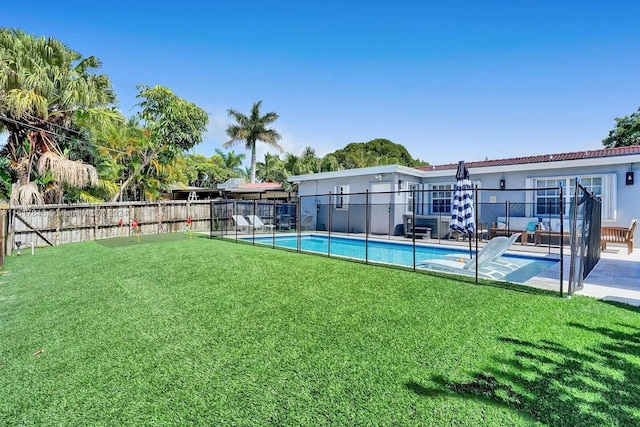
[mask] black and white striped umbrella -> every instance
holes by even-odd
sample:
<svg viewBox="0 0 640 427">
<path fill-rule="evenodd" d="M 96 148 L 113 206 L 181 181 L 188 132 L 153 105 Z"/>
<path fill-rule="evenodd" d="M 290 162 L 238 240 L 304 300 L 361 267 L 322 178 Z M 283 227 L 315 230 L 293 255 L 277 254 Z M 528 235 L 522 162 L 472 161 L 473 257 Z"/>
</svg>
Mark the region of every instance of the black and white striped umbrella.
<svg viewBox="0 0 640 427">
<path fill-rule="evenodd" d="M 470 241 L 475 232 L 475 224 L 473 198 L 474 194 L 468 170 L 464 161 L 460 161 L 458 167 L 456 175 L 457 180 L 453 194 L 452 213 L 450 224 L 450 229 L 462 234 L 468 234 Z"/>
</svg>

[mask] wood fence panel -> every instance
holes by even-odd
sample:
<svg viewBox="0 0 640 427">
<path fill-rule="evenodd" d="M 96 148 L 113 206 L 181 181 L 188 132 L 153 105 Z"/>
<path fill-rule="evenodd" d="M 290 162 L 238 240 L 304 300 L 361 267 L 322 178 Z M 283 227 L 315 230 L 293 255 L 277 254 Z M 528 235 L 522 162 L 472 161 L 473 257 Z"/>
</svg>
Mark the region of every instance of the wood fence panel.
<svg viewBox="0 0 640 427">
<path fill-rule="evenodd" d="M 183 232 L 187 230 L 187 218 L 192 217 L 192 230 L 205 232 L 210 230 L 210 201 L 165 201 L 163 202 L 147 202 L 63 205 L 49 205 L 27 209 L 9 209 L 8 220 L 9 228 L 6 238 L 5 251 L 10 252 L 15 246 L 15 241 L 32 242 L 37 246 L 57 245 L 85 241 L 127 236 L 133 235 L 135 231 L 130 227 L 134 220 L 138 220 L 140 234 L 158 234 L 174 232 Z"/>
</svg>

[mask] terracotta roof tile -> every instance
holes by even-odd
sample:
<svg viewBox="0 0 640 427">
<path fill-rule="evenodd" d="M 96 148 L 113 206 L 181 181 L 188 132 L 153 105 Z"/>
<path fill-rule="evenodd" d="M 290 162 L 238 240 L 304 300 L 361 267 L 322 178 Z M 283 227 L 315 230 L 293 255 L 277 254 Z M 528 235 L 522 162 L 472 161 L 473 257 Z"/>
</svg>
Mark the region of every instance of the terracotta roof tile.
<svg viewBox="0 0 640 427">
<path fill-rule="evenodd" d="M 467 167 L 472 168 L 498 166 L 504 166 L 521 164 L 538 163 L 595 158 L 640 154 L 640 145 L 614 148 L 607 148 L 575 152 L 551 154 L 492 160 L 465 162 Z M 457 169 L 458 163 L 453 164 L 422 166 L 416 168 L 425 171 Z"/>
<path fill-rule="evenodd" d="M 241 183 L 240 188 L 247 189 L 279 189 L 283 186 L 279 183 L 268 182 L 265 182 L 261 183 L 256 183 L 252 184 L 248 183 L 242 184 Z"/>
</svg>

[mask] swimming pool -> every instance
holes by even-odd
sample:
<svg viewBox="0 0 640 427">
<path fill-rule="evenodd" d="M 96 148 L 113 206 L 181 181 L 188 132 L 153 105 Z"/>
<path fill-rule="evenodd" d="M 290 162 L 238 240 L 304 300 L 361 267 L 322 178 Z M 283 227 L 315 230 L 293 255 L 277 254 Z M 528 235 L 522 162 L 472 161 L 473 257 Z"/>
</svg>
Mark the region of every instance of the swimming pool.
<svg viewBox="0 0 640 427">
<path fill-rule="evenodd" d="M 412 244 L 403 242 L 372 240 L 366 240 L 359 238 L 332 236 L 310 234 L 301 236 L 287 235 L 242 238 L 238 240 L 252 241 L 256 243 L 292 249 L 297 249 L 300 241 L 300 250 L 334 256 L 409 267 L 414 267 L 414 252 Z M 522 283 L 540 273 L 544 272 L 557 265 L 559 259 L 506 254 L 502 258 L 520 266 L 518 270 L 507 276 L 505 280 L 518 283 Z M 459 256 L 461 260 L 468 259 L 470 250 L 465 249 L 437 247 L 417 244 L 415 248 L 415 264 L 419 265 L 422 261 L 435 259 L 452 258 Z"/>
</svg>

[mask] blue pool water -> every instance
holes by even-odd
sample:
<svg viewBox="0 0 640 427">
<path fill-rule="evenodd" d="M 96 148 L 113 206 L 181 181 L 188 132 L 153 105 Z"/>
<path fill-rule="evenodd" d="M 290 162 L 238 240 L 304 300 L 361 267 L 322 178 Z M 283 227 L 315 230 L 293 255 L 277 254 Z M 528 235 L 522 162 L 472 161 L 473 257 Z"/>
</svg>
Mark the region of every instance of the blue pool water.
<svg viewBox="0 0 640 427">
<path fill-rule="evenodd" d="M 341 237 L 320 235 L 300 235 L 300 250 L 305 251 L 364 260 L 410 267 L 414 267 L 414 254 L 412 245 L 400 242 L 392 242 Z M 534 276 L 551 268 L 557 264 L 559 260 L 555 259 L 504 254 L 503 258 L 523 265 L 523 269 L 515 277 L 508 277 L 509 281 L 523 282 Z M 461 259 L 468 260 L 470 250 L 416 245 L 415 254 L 415 263 L 418 264 L 422 261 L 459 255 Z M 261 244 L 270 245 L 293 249 L 298 249 L 298 236 L 293 235 L 248 238 L 241 239 Z"/>
</svg>

